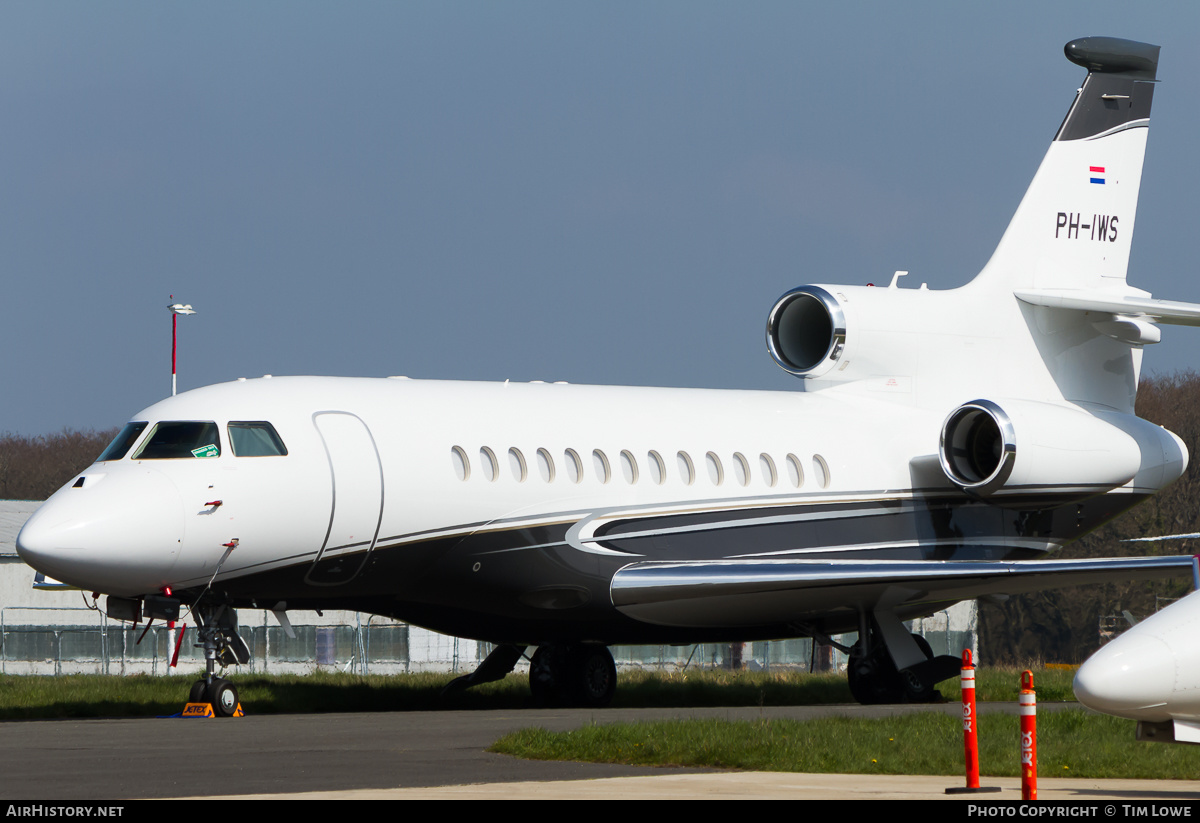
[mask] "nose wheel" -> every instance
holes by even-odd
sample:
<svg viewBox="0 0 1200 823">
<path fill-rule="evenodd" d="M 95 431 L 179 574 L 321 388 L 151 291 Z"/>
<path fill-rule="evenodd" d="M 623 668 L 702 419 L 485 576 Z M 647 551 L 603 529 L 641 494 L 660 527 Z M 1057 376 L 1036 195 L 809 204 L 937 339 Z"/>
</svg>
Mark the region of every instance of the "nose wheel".
<svg viewBox="0 0 1200 823">
<path fill-rule="evenodd" d="M 213 677 L 210 681 L 202 679 L 195 682 L 191 688 L 188 703 L 211 704 L 214 715 L 218 717 L 228 717 L 239 716 L 240 704 L 237 690 L 233 683 L 222 678 Z"/>
<path fill-rule="evenodd" d="M 249 661 L 249 649 L 237 633 L 236 611 L 221 604 L 220 606 L 196 606 L 193 611 L 198 621 L 199 646 L 204 650 L 206 673 L 204 678 L 195 682 L 189 692 L 189 704 L 211 704 L 213 716 L 222 717 L 243 716 L 236 687 L 228 680 L 215 676 L 216 665 L 219 661 L 222 666 Z"/>
</svg>

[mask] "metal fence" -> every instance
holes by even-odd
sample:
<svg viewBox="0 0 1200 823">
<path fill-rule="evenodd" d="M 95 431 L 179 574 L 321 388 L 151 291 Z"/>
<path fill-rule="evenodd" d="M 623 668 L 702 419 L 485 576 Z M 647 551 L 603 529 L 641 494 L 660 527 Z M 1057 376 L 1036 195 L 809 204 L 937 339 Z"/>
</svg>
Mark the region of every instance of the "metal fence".
<svg viewBox="0 0 1200 823">
<path fill-rule="evenodd" d="M 23 608 L 0 608 L 0 674 L 49 674 L 96 673 L 117 675 L 169 673 L 172 656 L 178 642 L 178 670 L 203 669 L 204 661 L 194 630 L 188 630 L 180 643 L 178 631 L 161 624 L 132 626 L 82 608 Z M 395 674 L 416 671 L 471 672 L 492 649 L 490 644 L 443 636 L 404 624 L 356 614 L 354 623 L 324 626 L 294 625 L 292 638 L 280 626 L 267 624 L 267 613 L 261 611 L 261 625 L 248 625 L 246 618 L 260 613 L 245 611 L 240 629 L 252 655 L 244 671 L 259 673 L 310 673 L 317 670 L 372 674 Z M 838 671 L 846 665 L 844 653 L 806 638 L 739 644 L 612 646 L 612 652 L 619 669 L 745 668 L 755 670 Z M 974 648 L 975 632 L 936 627 L 924 632 L 935 654 L 960 654 L 962 648 Z M 53 611 L 58 625 L 39 624 L 30 612 Z M 93 624 L 66 624 L 78 617 L 70 612 L 88 612 Z M 838 637 L 843 646 L 854 643 L 855 634 Z M 19 622 L 12 622 L 13 612 L 19 613 Z"/>
<path fill-rule="evenodd" d="M 97 673 L 123 675 L 136 673 L 167 674 L 178 643 L 177 665 L 184 670 L 204 667 L 203 651 L 197 645 L 194 629 L 183 633 L 159 624 L 133 626 L 109 619 L 101 613 L 95 625 L 55 625 L 11 624 L 0 609 L 0 673 L 43 674 Z M 304 673 L 320 669 L 370 673 L 373 668 L 379 673 L 409 672 L 414 666 L 409 654 L 409 625 L 392 623 L 376 625 L 360 620 L 353 625 L 319 626 L 294 626 L 292 638 L 280 626 L 242 626 L 240 632 L 252 652 L 246 669 L 251 672 Z M 469 663 L 471 669 L 477 661 L 479 644 L 446 637 L 449 650 L 444 659 L 430 660 L 425 668 L 454 671 Z"/>
</svg>

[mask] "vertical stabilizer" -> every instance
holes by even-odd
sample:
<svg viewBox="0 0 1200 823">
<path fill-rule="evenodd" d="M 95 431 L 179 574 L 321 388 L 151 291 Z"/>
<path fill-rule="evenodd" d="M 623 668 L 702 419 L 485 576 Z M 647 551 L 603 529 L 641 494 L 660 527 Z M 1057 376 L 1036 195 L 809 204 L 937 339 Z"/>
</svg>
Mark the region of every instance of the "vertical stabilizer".
<svg viewBox="0 0 1200 823">
<path fill-rule="evenodd" d="M 1009 292 L 1015 289 L 1085 289 L 1124 290 L 1142 170 L 1159 50 L 1158 46 L 1113 38 L 1091 37 L 1070 41 L 1064 48 L 1067 58 L 1088 69 L 1088 74 L 995 253 L 976 280 L 979 285 L 995 286 Z"/>
</svg>

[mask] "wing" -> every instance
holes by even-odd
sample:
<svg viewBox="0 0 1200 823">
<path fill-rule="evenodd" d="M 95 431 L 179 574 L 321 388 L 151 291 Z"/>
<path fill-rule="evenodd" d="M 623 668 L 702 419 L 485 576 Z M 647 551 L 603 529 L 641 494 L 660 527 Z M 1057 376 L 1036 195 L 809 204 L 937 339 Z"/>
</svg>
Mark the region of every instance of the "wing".
<svg viewBox="0 0 1200 823">
<path fill-rule="evenodd" d="M 610 587 L 612 602 L 622 614 L 650 624 L 695 628 L 763 625 L 804 622 L 840 611 L 849 614 L 865 608 L 918 613 L 927 605 L 931 612 L 957 601 L 988 595 L 1013 594 L 1069 586 L 1190 575 L 1195 586 L 1198 574 L 1196 557 L 1189 555 L 1067 560 L 996 561 L 750 560 L 746 561 L 638 562 L 616 572 Z"/>
</svg>

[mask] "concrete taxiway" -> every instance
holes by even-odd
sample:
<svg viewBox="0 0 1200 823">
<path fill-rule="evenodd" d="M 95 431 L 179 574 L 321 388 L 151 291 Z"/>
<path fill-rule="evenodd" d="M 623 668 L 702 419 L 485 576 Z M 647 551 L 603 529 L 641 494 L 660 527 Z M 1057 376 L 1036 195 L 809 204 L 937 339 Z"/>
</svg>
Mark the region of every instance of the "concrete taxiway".
<svg viewBox="0 0 1200 823">
<path fill-rule="evenodd" d="M 0 796 L 7 799 L 68 800 L 199 797 L 450 798 L 697 798 L 945 798 L 945 787 L 959 785 L 962 778 L 728 773 L 711 770 L 663 769 L 600 764 L 525 761 L 486 752 L 486 747 L 507 732 L 532 725 L 562 731 L 588 724 L 680 717 L 718 717 L 736 720 L 815 717 L 834 714 L 879 717 L 919 711 L 960 712 L 956 704 L 932 706 L 826 706 L 770 708 L 467 711 L 255 716 L 218 720 L 145 719 L 15 722 L 0 724 Z M 1107 798 L 1200 800 L 1200 781 L 1095 781 L 1058 779 L 1041 782 L 1040 799 L 1090 800 Z M 1016 779 L 984 781 L 1006 790 L 980 799 L 1020 799 Z M 981 704 L 981 711 L 1013 711 L 1015 706 Z M 1038 711 L 1055 711 L 1055 704 L 1043 704 Z"/>
</svg>

